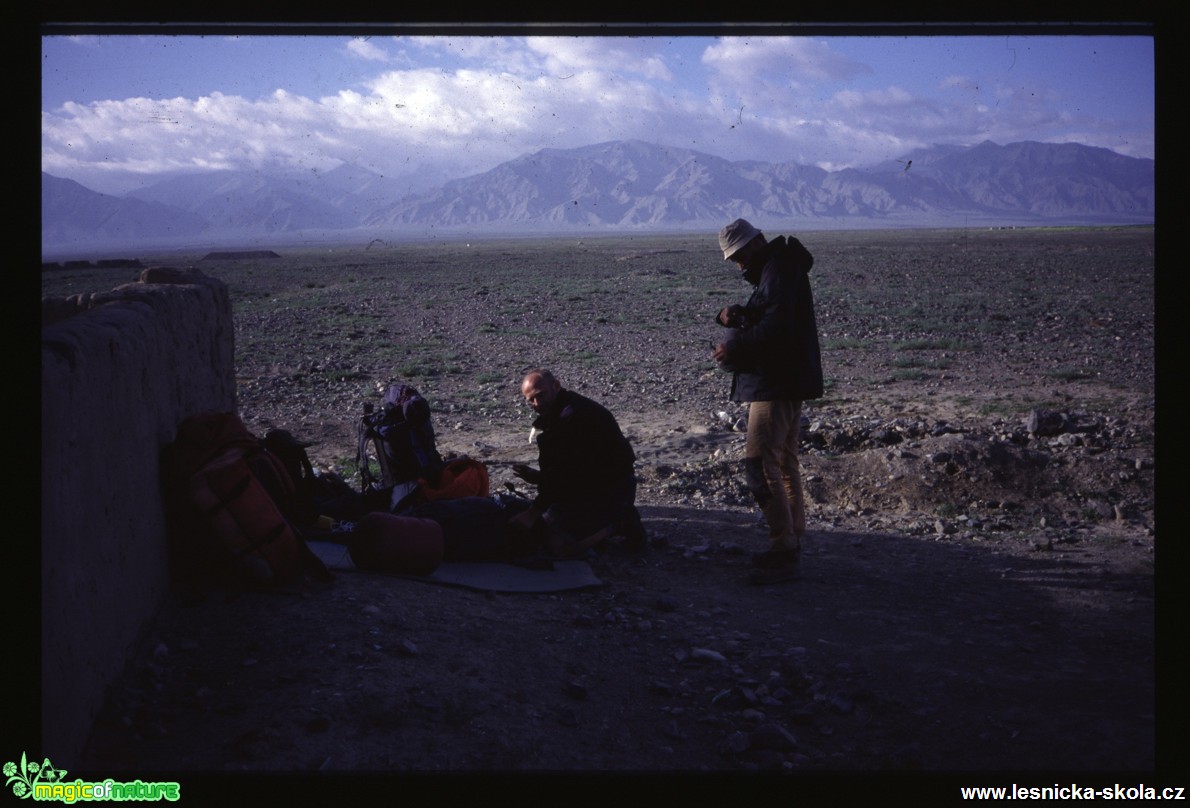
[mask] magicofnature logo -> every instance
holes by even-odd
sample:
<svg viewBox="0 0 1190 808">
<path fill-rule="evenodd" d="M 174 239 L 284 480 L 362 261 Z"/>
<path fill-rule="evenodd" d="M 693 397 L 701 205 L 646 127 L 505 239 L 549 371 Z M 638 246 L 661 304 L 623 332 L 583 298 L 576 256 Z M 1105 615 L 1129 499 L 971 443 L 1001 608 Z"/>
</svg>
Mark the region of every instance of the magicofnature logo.
<svg viewBox="0 0 1190 808">
<path fill-rule="evenodd" d="M 81 801 L 123 801 L 128 800 L 143 801 L 162 800 L 177 801 L 180 796 L 180 785 L 174 782 L 145 782 L 138 780 L 127 782 L 118 782 L 109 778 L 101 782 L 89 782 L 77 779 L 73 782 L 66 782 L 67 770 L 54 767 L 48 758 L 44 758 L 42 763 L 28 760 L 26 754 L 22 752 L 19 766 L 14 762 L 5 762 L 2 771 L 7 783 L 16 797 L 38 801 L 56 801 L 70 803 Z"/>
<path fill-rule="evenodd" d="M 32 796 L 35 785 L 42 781 L 48 784 L 59 782 L 66 774 L 65 770 L 61 770 L 54 768 L 47 757 L 41 765 L 34 761 L 28 762 L 25 753 L 22 752 L 19 770 L 14 762 L 5 762 L 2 770 L 4 775 L 7 779 L 6 784 L 11 786 L 15 796 L 25 798 Z"/>
</svg>

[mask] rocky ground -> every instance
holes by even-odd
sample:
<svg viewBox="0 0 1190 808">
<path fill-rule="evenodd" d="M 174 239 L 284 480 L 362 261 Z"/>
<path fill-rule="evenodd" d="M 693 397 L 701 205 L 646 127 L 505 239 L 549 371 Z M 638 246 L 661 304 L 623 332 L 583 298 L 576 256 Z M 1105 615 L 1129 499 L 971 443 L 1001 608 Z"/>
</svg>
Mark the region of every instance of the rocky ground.
<svg viewBox="0 0 1190 808">
<path fill-rule="evenodd" d="M 86 767 L 102 772 L 681 772 L 1093 774 L 1153 772 L 1169 754 L 1156 688 L 1159 654 L 1155 612 L 1155 480 L 1154 258 L 1152 230 L 809 234 L 828 394 L 804 409 L 803 462 L 811 518 L 802 581 L 760 589 L 745 584 L 749 553 L 764 546 L 764 530 L 741 482 L 743 408 L 726 400 L 729 381 L 709 359 L 714 310 L 746 297 L 746 287 L 714 252 L 713 240 L 685 237 L 362 248 L 246 262 L 190 262 L 230 283 L 236 303 L 239 410 L 256 431 L 281 426 L 317 443 L 309 451 L 321 468 L 350 476 L 355 418 L 389 380 L 415 383 L 434 407 L 440 448 L 485 461 L 496 489 L 513 480 L 510 464 L 534 460 L 516 384 L 527 367 L 549 365 L 567 385 L 609 405 L 638 450 L 639 502 L 652 542 L 643 554 L 608 551 L 590 558 L 602 588 L 541 596 L 482 593 L 369 574 L 341 573 L 331 585 L 304 582 L 270 594 L 214 592 L 199 600 L 171 599 L 137 652 L 96 727 Z"/>
</svg>

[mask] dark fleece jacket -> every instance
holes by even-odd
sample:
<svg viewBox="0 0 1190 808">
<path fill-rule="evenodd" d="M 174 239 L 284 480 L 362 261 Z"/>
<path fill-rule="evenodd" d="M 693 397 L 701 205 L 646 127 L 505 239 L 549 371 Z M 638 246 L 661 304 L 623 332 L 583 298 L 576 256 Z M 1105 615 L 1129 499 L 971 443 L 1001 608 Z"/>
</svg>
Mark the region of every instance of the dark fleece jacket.
<svg viewBox="0 0 1190 808">
<path fill-rule="evenodd" d="M 598 499 L 634 474 L 635 453 L 610 412 L 599 404 L 573 391 L 563 389 L 558 395 L 550 412 L 541 414 L 532 425 L 542 432 L 538 437 L 540 477 L 535 505 L 545 511 L 553 502 Z"/>
<path fill-rule="evenodd" d="M 804 401 L 822 397 L 823 379 L 819 340 L 808 274 L 813 263 L 813 257 L 796 238 L 780 236 L 767 243 L 764 249 L 743 275 L 755 288 L 745 307 L 740 327 L 734 328 L 728 340 L 733 375 L 732 400 L 739 402 L 785 400 Z"/>
</svg>

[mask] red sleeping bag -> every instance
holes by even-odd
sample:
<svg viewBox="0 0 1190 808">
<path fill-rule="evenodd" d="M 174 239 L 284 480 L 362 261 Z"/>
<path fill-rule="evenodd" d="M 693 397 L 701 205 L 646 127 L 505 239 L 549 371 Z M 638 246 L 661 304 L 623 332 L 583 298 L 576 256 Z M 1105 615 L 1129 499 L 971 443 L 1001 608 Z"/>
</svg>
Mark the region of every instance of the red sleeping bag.
<svg viewBox="0 0 1190 808">
<path fill-rule="evenodd" d="M 348 545 L 348 550 L 354 564 L 362 570 L 419 575 L 432 573 L 444 559 L 443 531 L 438 523 L 429 519 L 395 515 L 383 512 L 373 512 L 363 517 L 356 525 Z"/>
</svg>

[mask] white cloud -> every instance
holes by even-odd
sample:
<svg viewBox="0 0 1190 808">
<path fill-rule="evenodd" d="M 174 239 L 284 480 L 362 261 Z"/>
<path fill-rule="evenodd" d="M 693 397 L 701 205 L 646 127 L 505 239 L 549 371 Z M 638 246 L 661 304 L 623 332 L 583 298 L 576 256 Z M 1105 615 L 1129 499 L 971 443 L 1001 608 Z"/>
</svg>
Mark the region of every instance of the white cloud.
<svg viewBox="0 0 1190 808">
<path fill-rule="evenodd" d="M 968 76 L 953 75 L 946 77 L 939 82 L 939 89 L 952 89 L 970 92 L 980 92 L 980 87 L 978 81 Z"/>
<path fill-rule="evenodd" d="M 347 49 L 349 53 L 364 60 L 382 62 L 388 61 L 389 57 L 386 51 L 376 45 L 368 38 L 356 38 L 351 40 L 347 44 Z"/>
<path fill-rule="evenodd" d="M 43 169 L 74 177 L 85 167 L 146 172 L 210 166 L 248 168 L 274 163 L 326 168 L 348 160 L 394 177 L 421 168 L 447 179 L 488 169 L 501 162 L 545 147 L 570 148 L 613 139 L 636 139 L 703 150 L 733 160 L 791 161 L 831 168 L 870 164 L 931 143 L 1060 139 L 1065 132 L 1141 154 L 1152 144 L 1145 122 L 1109 121 L 1068 105 L 1035 80 L 1028 87 L 982 84 L 958 71 L 926 83 L 896 74 L 884 87 L 871 86 L 872 68 L 839 51 L 843 44 L 798 37 L 733 37 L 720 40 L 607 37 L 377 37 L 345 40 L 318 75 L 344 78 L 310 83 L 307 95 L 287 89 L 245 90 L 252 98 L 216 92 L 193 98 L 107 100 L 69 104 L 42 113 Z M 136 75 L 147 89 L 159 86 Z"/>
<path fill-rule="evenodd" d="M 544 70 L 556 76 L 570 75 L 580 72 L 606 73 L 611 70 L 618 74 L 625 74 L 653 81 L 672 81 L 673 74 L 656 50 L 656 44 L 652 41 L 619 38 L 529 37 L 526 41 L 527 48 L 542 57 Z"/>
<path fill-rule="evenodd" d="M 716 71 L 722 79 L 741 85 L 754 81 L 786 82 L 797 85 L 813 82 L 840 82 L 868 72 L 869 68 L 838 52 L 824 41 L 797 37 L 765 37 L 725 37 L 706 49 L 703 56 L 704 64 Z"/>
<path fill-rule="evenodd" d="M 856 110 L 883 109 L 895 108 L 902 110 L 917 103 L 917 99 L 901 88 L 895 87 L 890 87 L 883 90 L 871 91 L 856 91 L 846 90 L 835 94 L 832 100 L 833 104 L 842 109 Z"/>
<path fill-rule="evenodd" d="M 496 72 L 509 72 L 517 74 L 528 74 L 542 70 L 542 60 L 539 53 L 525 47 L 523 39 L 498 37 L 401 37 L 396 41 L 410 46 L 423 56 L 414 60 L 419 64 L 424 64 L 427 58 L 440 60 L 444 69 L 450 70 L 469 63 L 482 65 L 484 69 Z"/>
<path fill-rule="evenodd" d="M 192 101 L 180 98 L 164 101 L 139 98 L 94 103 L 89 105 L 66 104 L 58 115 L 42 114 L 43 168 L 51 173 L 90 164 L 109 172 L 157 173 L 197 168 L 244 168 L 272 164 L 311 164 L 333 166 L 337 159 L 318 144 L 312 133 L 327 123 L 325 108 L 311 101 L 278 92 L 269 100 L 253 102 L 217 93 Z"/>
</svg>

